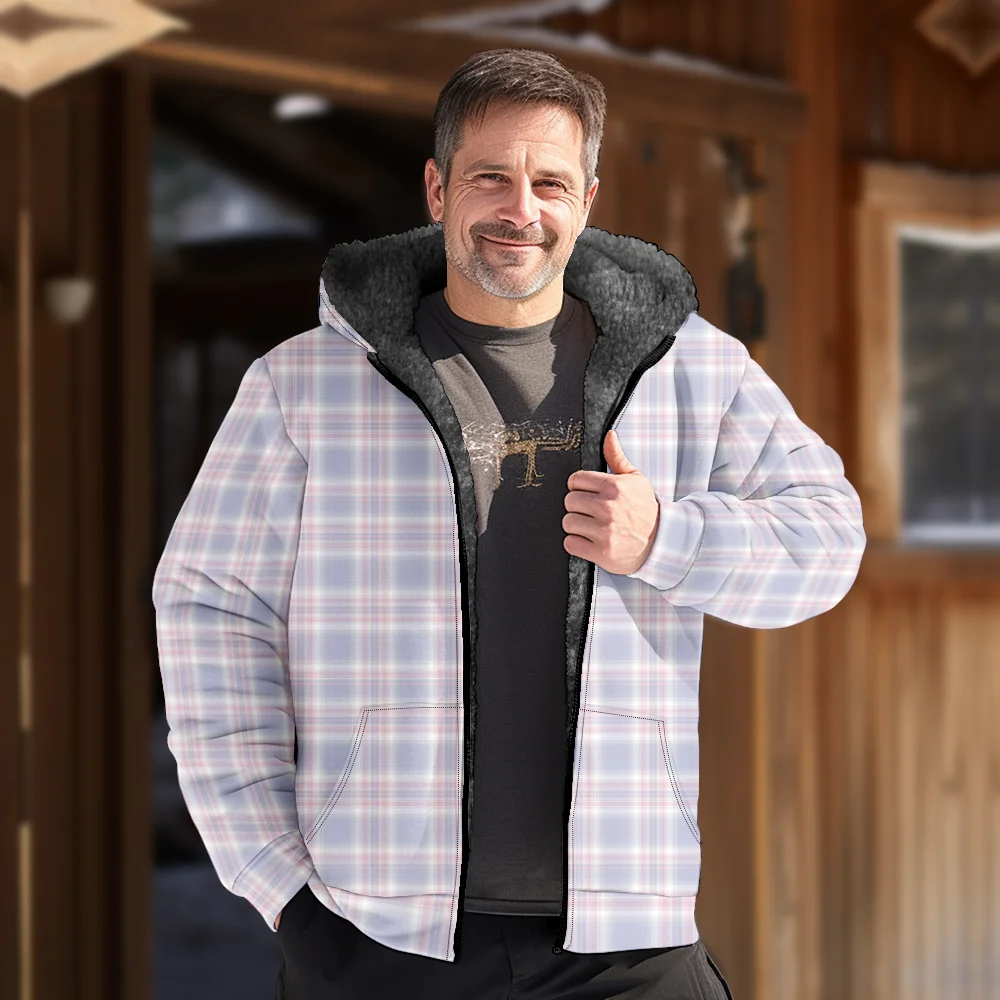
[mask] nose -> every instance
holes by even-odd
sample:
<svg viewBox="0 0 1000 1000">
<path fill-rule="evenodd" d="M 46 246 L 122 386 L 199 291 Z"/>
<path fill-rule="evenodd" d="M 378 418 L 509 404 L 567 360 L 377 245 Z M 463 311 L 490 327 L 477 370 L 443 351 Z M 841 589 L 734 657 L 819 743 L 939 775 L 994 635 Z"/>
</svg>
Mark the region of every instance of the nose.
<svg viewBox="0 0 1000 1000">
<path fill-rule="evenodd" d="M 497 211 L 498 218 L 510 223 L 511 227 L 518 232 L 497 233 L 496 238 L 515 242 L 543 243 L 544 237 L 538 224 L 539 218 L 536 201 L 529 178 L 521 176 L 510 185 L 507 196 Z"/>
</svg>

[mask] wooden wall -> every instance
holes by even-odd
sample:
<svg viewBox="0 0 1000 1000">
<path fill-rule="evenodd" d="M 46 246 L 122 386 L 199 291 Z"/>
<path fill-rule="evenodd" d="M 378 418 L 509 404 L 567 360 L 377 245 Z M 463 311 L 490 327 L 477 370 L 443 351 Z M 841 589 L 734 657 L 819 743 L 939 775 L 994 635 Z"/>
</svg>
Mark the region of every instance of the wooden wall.
<svg viewBox="0 0 1000 1000">
<path fill-rule="evenodd" d="M 148 582 L 139 575 L 149 561 L 133 561 L 147 543 L 151 518 L 142 435 L 150 427 L 142 350 L 148 282 L 142 268 L 146 243 L 145 160 L 136 173 L 137 145 L 126 142 L 126 121 L 146 123 L 143 103 L 117 69 L 104 68 L 66 81 L 26 101 L 0 94 L 0 148 L 18 156 L 0 156 L 0 330 L 3 344 L 0 464 L 6 486 L 0 504 L 0 565 L 5 659 L 0 697 L 4 755 L 0 816 L 3 831 L 0 996 L 15 998 L 106 998 L 144 995 L 148 976 L 148 836 L 131 836 L 133 828 L 148 829 L 148 657 Z M 62 325 L 45 308 L 44 282 L 54 276 L 90 277 L 96 288 L 93 304 L 81 323 Z M 116 933 L 125 923 L 134 936 L 126 953 Z M 126 231 L 140 237 L 125 251 Z M 136 488 L 123 497 L 122 476 Z"/>
<path fill-rule="evenodd" d="M 800 752 L 809 762 L 800 807 L 816 837 L 815 871 L 820 899 L 805 940 L 817 966 L 800 968 L 797 989 L 777 987 L 774 996 L 890 1000 L 976 1000 L 1000 994 L 1000 779 L 995 720 L 1000 712 L 1000 650 L 995 629 L 1000 617 L 1000 558 L 987 551 L 905 551 L 892 544 L 869 544 L 856 585 L 837 609 L 800 628 L 806 646 L 814 651 Z M 1000 169 L 1000 141 L 988 111 L 1000 108 L 1000 66 L 975 79 L 954 58 L 931 45 L 913 26 L 927 0 L 842 0 L 834 20 L 817 0 L 795 0 L 789 22 L 789 78 L 809 97 L 813 115 L 793 166 L 791 258 L 793 329 L 813 327 L 787 385 L 795 407 L 841 454 L 851 481 L 858 482 L 859 436 L 873 432 L 859 420 L 857 274 L 852 249 L 856 162 L 870 158 L 957 173 Z M 777 966 L 800 961 L 802 938 L 795 948 L 773 950 Z"/>
<path fill-rule="evenodd" d="M 0 478 L 8 487 L 0 491 L 0 552 L 7 556 L 0 559 L 0 628 L 7 639 L 0 677 L 0 757 L 6 764 L 0 768 L 0 829 L 3 833 L 4 850 L 0 855 L 0 884 L 6 888 L 0 908 L 0 995 L 17 997 L 20 944 L 18 931 L 22 913 L 19 862 L 21 825 L 24 808 L 21 791 L 22 757 L 25 745 L 20 688 L 18 646 L 20 629 L 19 500 L 18 492 L 13 486 L 19 479 L 19 310 L 21 299 L 17 289 L 23 280 L 21 255 L 24 238 L 23 205 L 25 197 L 17 156 L 0 155 Z M 21 110 L 13 100 L 0 100 L 0 139 L 7 137 L 6 150 L 15 148 L 12 141 L 19 131 Z"/>
<path fill-rule="evenodd" d="M 786 57 L 783 29 L 787 0 L 619 0 L 593 13 L 574 11 L 550 15 L 539 22 L 546 27 L 573 35 L 588 31 L 593 32 L 625 48 L 642 52 L 655 47 L 713 60 L 732 68 L 759 75 L 780 78 L 784 76 Z"/>
<path fill-rule="evenodd" d="M 996 170 L 1000 164 L 1000 131 L 993 124 L 1000 101 L 1000 64 L 976 79 L 956 58 L 930 43 L 914 26 L 919 14 L 930 5 L 930 0 L 840 0 L 843 55 L 841 67 L 842 117 L 842 149 L 845 157 L 877 157 L 903 162 L 917 162 L 954 171 Z"/>
<path fill-rule="evenodd" d="M 842 744 L 845 774 L 834 812 L 842 828 L 839 876 L 852 921 L 843 928 L 852 960 L 852 995 L 909 1000 L 984 1000 L 1000 992 L 1000 747 L 995 720 L 1000 709 L 1000 585 L 963 585 L 931 579 L 925 582 L 863 587 L 850 610 L 843 649 L 843 703 L 847 709 Z"/>
</svg>

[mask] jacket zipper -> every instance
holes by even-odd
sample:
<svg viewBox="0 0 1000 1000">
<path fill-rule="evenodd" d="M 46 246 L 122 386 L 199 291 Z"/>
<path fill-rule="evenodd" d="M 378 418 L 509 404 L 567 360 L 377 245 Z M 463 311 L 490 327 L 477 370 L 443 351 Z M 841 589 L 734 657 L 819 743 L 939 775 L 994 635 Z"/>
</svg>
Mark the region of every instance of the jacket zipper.
<svg viewBox="0 0 1000 1000">
<path fill-rule="evenodd" d="M 457 486 L 457 475 L 451 455 L 435 421 L 418 395 L 379 360 L 375 352 L 367 352 L 367 359 L 386 379 L 415 403 L 423 413 L 440 440 L 451 471 L 457 521 L 460 559 L 461 608 L 462 620 L 463 652 L 464 739 L 465 761 L 462 810 L 463 845 L 454 946 L 456 963 L 460 956 L 469 847 L 468 821 L 471 814 L 472 794 L 472 748 L 469 736 L 469 708 L 471 701 L 471 648 L 468 612 L 468 566 Z"/>
<path fill-rule="evenodd" d="M 563 825 L 564 845 L 562 855 L 563 867 L 561 916 L 558 935 L 552 948 L 553 954 L 562 954 L 568 922 L 568 876 L 569 858 L 568 841 L 574 765 L 574 749 L 579 709 L 583 654 L 590 628 L 592 596 L 596 565 L 589 561 L 583 618 L 584 624 L 579 642 L 576 665 L 576 682 L 572 709 L 569 715 L 569 727 L 567 739 L 567 763 L 563 810 Z M 643 374 L 666 354 L 676 338 L 676 332 L 664 338 L 650 354 L 645 357 L 633 371 L 618 397 L 604 425 L 600 439 L 600 451 L 603 456 L 603 442 L 620 412 L 624 409 Z"/>
</svg>

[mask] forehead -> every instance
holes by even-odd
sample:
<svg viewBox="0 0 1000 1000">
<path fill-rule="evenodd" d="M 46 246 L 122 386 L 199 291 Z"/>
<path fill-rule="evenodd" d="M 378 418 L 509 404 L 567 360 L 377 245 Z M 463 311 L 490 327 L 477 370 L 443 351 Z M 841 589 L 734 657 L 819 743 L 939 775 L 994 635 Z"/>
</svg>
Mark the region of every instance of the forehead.
<svg viewBox="0 0 1000 1000">
<path fill-rule="evenodd" d="M 525 107 L 496 102 L 488 106 L 481 125 L 466 119 L 463 129 L 463 141 L 457 153 L 467 162 L 475 159 L 498 168 L 509 158 L 509 154 L 526 146 L 528 154 L 572 162 L 578 160 L 582 149 L 582 125 L 574 113 L 558 105 L 544 105 L 536 107 Z"/>
</svg>

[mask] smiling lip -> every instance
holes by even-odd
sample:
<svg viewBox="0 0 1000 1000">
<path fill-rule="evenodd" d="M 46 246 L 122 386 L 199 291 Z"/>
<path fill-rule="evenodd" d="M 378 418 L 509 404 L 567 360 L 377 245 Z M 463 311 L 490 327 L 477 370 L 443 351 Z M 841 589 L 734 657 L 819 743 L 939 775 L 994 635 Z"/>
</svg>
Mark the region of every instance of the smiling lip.
<svg viewBox="0 0 1000 1000">
<path fill-rule="evenodd" d="M 514 247 L 524 247 L 541 246 L 537 243 L 526 244 L 528 243 L 514 243 L 497 240 L 484 236 L 483 238 L 490 242 L 500 245 Z"/>
</svg>

